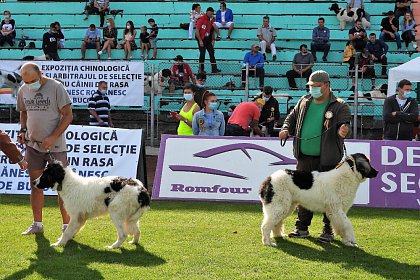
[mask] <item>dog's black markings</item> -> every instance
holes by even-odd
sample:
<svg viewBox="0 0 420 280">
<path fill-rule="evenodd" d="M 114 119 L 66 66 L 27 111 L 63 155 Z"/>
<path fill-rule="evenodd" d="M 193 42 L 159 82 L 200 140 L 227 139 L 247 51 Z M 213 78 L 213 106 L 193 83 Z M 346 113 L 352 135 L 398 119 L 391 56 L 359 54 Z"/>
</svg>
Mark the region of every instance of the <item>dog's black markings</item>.
<svg viewBox="0 0 420 280">
<path fill-rule="evenodd" d="M 42 189 L 47 188 L 51 188 L 53 187 L 55 183 L 57 183 L 61 185 L 65 177 L 65 171 L 63 167 L 60 163 L 55 162 L 47 165 L 47 168 L 46 168 L 41 176 L 39 183 L 36 188 Z"/>
<path fill-rule="evenodd" d="M 105 193 L 111 193 L 112 192 L 111 187 L 106 187 L 104 190 Z"/>
<path fill-rule="evenodd" d="M 263 181 L 260 187 L 259 193 L 261 198 L 263 198 L 266 204 L 268 204 L 272 202 L 272 199 L 274 195 L 273 186 L 271 183 L 271 176 L 269 176 Z"/>
<path fill-rule="evenodd" d="M 107 207 L 109 206 L 111 199 L 110 197 L 109 197 L 105 199 L 104 202 Z"/>
<path fill-rule="evenodd" d="M 110 187 L 113 191 L 118 192 L 126 185 L 137 185 L 137 182 L 130 178 L 116 177 L 118 178 L 113 179 L 111 183 L 110 182 Z M 107 190 L 106 189 L 105 187 L 105 193 Z"/>
<path fill-rule="evenodd" d="M 306 190 L 311 189 L 312 185 L 313 185 L 314 179 L 312 173 L 307 171 L 296 170 L 292 170 L 286 169 L 285 172 L 292 177 L 293 183 L 301 189 Z"/>
<path fill-rule="evenodd" d="M 147 189 L 143 188 L 141 188 L 140 193 L 138 195 L 138 201 L 141 207 L 149 206 L 150 204 L 150 197 L 147 191 Z"/>
<path fill-rule="evenodd" d="M 343 10 L 340 12 L 340 16 L 343 16 L 345 10 Z"/>
</svg>

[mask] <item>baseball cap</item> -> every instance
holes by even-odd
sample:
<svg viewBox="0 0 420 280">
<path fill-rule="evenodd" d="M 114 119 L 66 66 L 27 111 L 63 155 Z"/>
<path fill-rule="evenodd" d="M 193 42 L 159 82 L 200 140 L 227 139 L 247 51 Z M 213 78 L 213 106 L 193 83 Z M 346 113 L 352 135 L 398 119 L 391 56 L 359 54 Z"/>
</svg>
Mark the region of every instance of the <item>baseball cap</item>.
<svg viewBox="0 0 420 280">
<path fill-rule="evenodd" d="M 314 83 L 321 82 L 323 83 L 328 82 L 330 81 L 329 76 L 329 75 L 326 71 L 320 70 L 313 72 L 310 76 L 307 85 L 311 85 Z"/>
<path fill-rule="evenodd" d="M 183 56 L 182 55 L 178 55 L 173 59 L 176 61 L 183 61 Z"/>
<path fill-rule="evenodd" d="M 257 44 L 253 44 L 252 43 L 251 48 L 255 48 L 255 47 L 259 48 L 259 45 Z"/>
<path fill-rule="evenodd" d="M 258 98 L 254 100 L 261 105 L 265 106 L 263 105 L 265 105 L 265 101 L 261 98 Z"/>
</svg>

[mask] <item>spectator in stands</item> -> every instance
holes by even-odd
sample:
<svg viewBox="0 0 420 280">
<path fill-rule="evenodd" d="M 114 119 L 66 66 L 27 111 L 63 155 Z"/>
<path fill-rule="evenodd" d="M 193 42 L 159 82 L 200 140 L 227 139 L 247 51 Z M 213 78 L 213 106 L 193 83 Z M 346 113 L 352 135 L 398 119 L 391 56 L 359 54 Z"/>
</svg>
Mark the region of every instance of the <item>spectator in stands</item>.
<svg viewBox="0 0 420 280">
<path fill-rule="evenodd" d="M 203 72 L 199 72 L 196 76 L 196 92 L 194 96 L 195 102 L 199 105 L 201 109 L 203 109 L 202 104 L 203 94 L 208 90 L 205 88 L 206 78 L 206 74 Z"/>
<path fill-rule="evenodd" d="M 412 42 L 414 51 L 415 50 L 417 50 L 417 45 L 415 35 L 416 37 L 416 31 L 415 26 L 416 28 L 416 23 L 409 12 L 405 13 L 403 18 L 400 19 L 400 29 L 402 33 L 402 35 L 401 36 L 405 43 L 406 49 L 406 51 L 408 51 L 408 47 L 410 42 Z"/>
<path fill-rule="evenodd" d="M 259 98 L 262 98 L 265 102 L 264 106 L 263 106 L 259 120 L 259 124 L 266 127 L 267 133 L 270 136 L 278 136 L 274 131 L 274 127 L 276 127 L 279 120 L 280 119 L 279 104 L 276 98 L 272 94 L 274 89 L 270 86 L 265 86 L 262 92 L 259 96 Z"/>
<path fill-rule="evenodd" d="M 246 81 L 246 65 L 249 64 L 249 77 L 259 77 L 259 85 L 261 89 L 264 87 L 264 77 L 265 73 L 264 70 L 264 59 L 263 55 L 259 52 L 259 45 L 255 44 L 251 44 L 251 51 L 246 53 L 243 62 L 241 78 L 242 78 L 242 85 L 244 88 Z"/>
<path fill-rule="evenodd" d="M 293 145 L 294 155 L 297 160 L 296 170 L 308 172 L 317 171 L 328 171 L 334 169 L 344 156 L 344 140 L 350 130 L 348 125 L 351 120 L 351 112 L 349 106 L 342 100 L 338 98 L 332 93 L 330 85 L 330 79 L 328 73 L 322 70 L 313 72 L 309 78 L 310 94 L 303 96 L 292 110 L 285 120 L 279 136 L 281 140 L 287 139 L 290 135 L 294 135 Z M 309 238 L 310 234 L 308 228 L 310 226 L 313 216 L 312 212 L 302 207 L 298 206 L 298 218 L 295 225 L 296 229 L 289 234 L 289 237 Z M 334 241 L 334 234 L 328 218 L 325 213 L 323 219 L 324 225 L 322 233 L 318 240 L 324 243 L 328 243 Z"/>
<path fill-rule="evenodd" d="M 110 1 L 108 0 L 95 0 L 92 8 L 91 11 L 92 14 L 99 14 L 100 18 L 100 27 L 103 27 L 105 19 L 105 14 L 108 14 L 110 9 L 109 4 Z M 87 12 L 85 20 L 89 15 Z"/>
<path fill-rule="evenodd" d="M 365 16 L 366 20 L 370 22 L 370 14 L 367 13 L 365 9 L 364 2 L 363 0 L 347 0 L 347 6 L 346 4 L 347 12 L 351 11 L 349 10 L 353 8 L 359 9 L 358 8 L 365 10 Z"/>
<path fill-rule="evenodd" d="M 331 44 L 329 40 L 330 36 L 330 30 L 324 26 L 325 21 L 326 20 L 322 17 L 318 19 L 318 27 L 314 28 L 312 33 L 311 52 L 315 62 L 316 60 L 317 62 L 316 51 L 322 51 L 323 55 L 322 59 L 325 63 L 327 61 L 327 57 L 330 49 Z"/>
<path fill-rule="evenodd" d="M 90 27 L 86 30 L 83 42 L 81 48 L 82 58 L 80 59 L 84 60 L 85 58 L 86 49 L 96 49 L 96 52 L 99 52 L 100 48 L 100 39 L 101 35 L 100 30 L 96 28 L 95 24 L 90 24 Z M 97 57 L 98 61 L 100 59 L 100 55 L 98 53 Z"/>
<path fill-rule="evenodd" d="M 150 35 L 147 31 L 147 27 L 146 26 L 142 26 L 141 29 L 140 37 L 141 55 L 141 59 L 143 60 L 147 60 L 150 47 L 151 46 L 149 36 Z M 146 55 L 143 54 L 146 53 Z"/>
<path fill-rule="evenodd" d="M 195 84 L 195 78 L 192 71 L 190 67 L 187 63 L 184 63 L 182 55 L 178 55 L 174 58 L 175 62 L 171 68 L 171 76 L 169 80 L 169 92 L 172 96 L 177 87 L 184 87 L 185 84 L 190 82 L 190 79 L 192 84 Z"/>
<path fill-rule="evenodd" d="M 375 89 L 375 80 L 376 76 L 374 67 L 373 63 L 372 55 L 367 48 L 358 54 L 359 79 L 371 78 L 371 90 Z M 354 91 L 355 85 L 355 79 L 353 75 L 353 86 L 350 90 Z M 385 66 L 385 70 L 386 72 L 386 68 Z"/>
<path fill-rule="evenodd" d="M 190 18 L 189 31 L 189 35 L 188 39 L 192 39 L 193 37 L 193 31 L 196 26 L 196 23 L 199 18 L 205 14 L 203 13 L 205 12 L 201 11 L 201 7 L 200 4 L 196 3 L 192 5 L 192 9 L 190 12 Z"/>
<path fill-rule="evenodd" d="M 115 23 L 113 19 L 111 18 L 107 18 L 106 21 L 106 26 L 103 30 L 103 39 L 104 39 L 102 48 L 98 53 L 99 56 L 102 55 L 105 50 L 107 50 L 108 58 L 109 59 L 111 59 L 111 49 L 116 47 L 117 45 L 118 31 L 116 27 L 115 28 Z"/>
<path fill-rule="evenodd" d="M 264 136 L 258 125 L 258 123 L 261 113 L 261 111 L 265 103 L 265 101 L 261 98 L 257 98 L 253 101 L 249 102 L 242 102 L 236 107 L 228 121 L 225 134 L 227 136 L 250 136 L 251 129 L 255 135 Z"/>
<path fill-rule="evenodd" d="M 15 143 L 14 144 L 8 135 L 8 134 L 0 130 L 0 151 L 1 151 L 10 159 L 11 163 L 18 163 L 19 167 L 23 170 L 25 170 L 26 169 L 28 164 L 23 156 L 17 147 Z"/>
<path fill-rule="evenodd" d="M 383 41 L 387 40 L 391 40 L 391 41 L 395 40 L 399 51 L 401 50 L 401 38 L 399 32 L 398 33 L 399 28 L 399 24 L 398 20 L 394 17 L 394 12 L 392 11 L 388 11 L 387 16 L 388 17 L 383 18 L 381 22 L 381 31 L 379 39 Z"/>
<path fill-rule="evenodd" d="M 88 108 L 90 116 L 89 119 L 89 125 L 92 126 L 110 127 L 114 127 L 111 116 L 111 108 L 110 104 L 109 99 L 106 95 L 108 91 L 108 86 L 106 81 L 100 81 L 98 84 L 98 88 L 96 92 L 89 98 Z"/>
<path fill-rule="evenodd" d="M 151 17 L 148 21 L 149 25 L 151 26 L 150 30 L 151 30 L 150 34 L 148 37 L 150 41 L 151 48 L 153 49 L 153 57 L 150 59 L 155 60 L 157 56 L 157 45 L 158 37 L 157 39 L 158 33 L 158 27 L 154 19 L 152 18 Z"/>
<path fill-rule="evenodd" d="M 286 74 L 288 80 L 289 86 L 292 90 L 297 90 L 298 88 L 295 81 L 295 78 L 306 78 L 307 81 L 312 72 L 312 68 L 314 64 L 314 60 L 311 53 L 308 52 L 306 43 L 300 46 L 300 52 L 295 55 L 293 61 L 292 66 L 293 70 L 289 70 Z"/>
<path fill-rule="evenodd" d="M 64 48 L 65 37 L 62 31 L 61 26 L 59 22 L 55 22 L 55 29 L 58 35 L 59 40 L 58 47 L 60 49 Z"/>
<path fill-rule="evenodd" d="M 15 20 L 11 18 L 11 12 L 5 9 L 4 14 L 4 18 L 1 22 L 0 27 L 0 47 L 4 47 L 3 46 L 6 41 L 12 48 L 14 45 L 14 40 L 16 36 L 15 25 Z"/>
<path fill-rule="evenodd" d="M 213 24 L 214 29 L 217 34 L 216 40 L 218 41 L 221 39 L 219 30 L 220 28 L 224 29 L 228 29 L 228 33 L 226 38 L 227 40 L 231 40 L 230 36 L 232 31 L 234 27 L 233 18 L 233 14 L 232 10 L 226 7 L 226 3 L 221 1 L 220 5 L 220 9 L 216 12 L 216 20 Z"/>
<path fill-rule="evenodd" d="M 235 105 L 230 105 L 232 106 L 229 106 L 227 113 L 225 117 L 225 125 L 227 125 L 228 121 L 228 120 L 233 113 L 233 111 L 234 111 L 236 107 Z"/>
<path fill-rule="evenodd" d="M 398 93 L 388 97 L 385 100 L 383 108 L 384 128 L 384 140 L 407 140 L 411 141 L 413 138 L 413 133 L 414 123 L 418 122 L 419 110 L 417 102 L 412 91 L 412 83 L 404 78 L 398 84 Z"/>
<path fill-rule="evenodd" d="M 212 92 L 206 91 L 203 96 L 203 104 L 202 102 L 203 109 L 199 111 L 194 115 L 192 123 L 192 127 L 194 135 L 207 136 L 224 136 L 225 132 L 225 124 L 224 117 L 222 112 L 218 110 L 218 104 L 216 95 Z"/>
<path fill-rule="evenodd" d="M 349 40 L 354 42 L 353 43 L 356 50 L 357 51 L 361 51 L 366 47 L 367 41 L 367 35 L 365 29 L 362 28 L 362 24 L 361 20 L 357 20 L 356 19 L 355 26 L 349 30 Z"/>
<path fill-rule="evenodd" d="M 50 30 L 43 35 L 43 44 L 42 46 L 46 59 L 49 60 L 59 61 L 60 59 L 58 53 L 59 36 L 56 31 L 56 24 L 51 22 L 50 26 Z"/>
<path fill-rule="evenodd" d="M 398 21 L 400 17 L 405 15 L 406 13 L 410 13 L 411 16 L 411 0 L 396 0 L 394 14 L 395 12 L 395 17 Z"/>
<path fill-rule="evenodd" d="M 266 55 L 266 50 L 270 50 L 272 54 L 272 60 L 276 62 L 276 47 L 274 43 L 275 40 L 277 36 L 277 33 L 274 27 L 271 26 L 269 20 L 269 16 L 264 16 L 263 19 L 263 25 L 258 28 L 258 30 L 257 35 L 260 42 L 260 48 L 265 60 L 267 60 Z"/>
<path fill-rule="evenodd" d="M 123 32 L 123 40 L 122 44 L 124 48 L 124 59 L 132 59 L 132 50 L 136 50 L 137 46 L 135 42 L 135 39 L 137 32 L 135 29 L 134 24 L 131 20 L 126 22 L 126 27 Z"/>
<path fill-rule="evenodd" d="M 375 33 L 371 33 L 369 36 L 369 41 L 367 45 L 367 48 L 371 56 L 372 62 L 375 63 L 381 63 L 382 65 L 382 76 L 386 76 L 387 68 L 387 59 L 386 54 L 388 50 L 388 48 L 387 44 L 380 40 L 377 40 L 376 37 Z"/>
<path fill-rule="evenodd" d="M 177 131 L 177 135 L 193 135 L 192 124 L 194 114 L 198 112 L 200 108 L 194 99 L 194 95 L 195 91 L 194 85 L 186 84 L 183 90 L 184 98 L 186 102 L 178 114 L 175 115 L 175 118 L 180 121 Z"/>
<path fill-rule="evenodd" d="M 215 20 L 213 16 L 215 10 L 211 7 L 208 7 L 205 14 L 197 20 L 197 26 L 195 36 L 197 40 L 200 54 L 199 57 L 199 71 L 204 73 L 204 67 L 205 55 L 206 49 L 209 54 L 212 69 L 212 73 L 217 73 L 221 71 L 217 67 L 214 51 L 215 35 L 214 31 L 213 24 Z"/>
<path fill-rule="evenodd" d="M 343 62 L 348 63 L 349 65 L 349 73 L 352 75 L 350 76 L 354 76 L 355 63 L 355 59 L 356 51 L 354 47 L 354 41 L 347 41 L 345 49 L 343 53 Z"/>
</svg>

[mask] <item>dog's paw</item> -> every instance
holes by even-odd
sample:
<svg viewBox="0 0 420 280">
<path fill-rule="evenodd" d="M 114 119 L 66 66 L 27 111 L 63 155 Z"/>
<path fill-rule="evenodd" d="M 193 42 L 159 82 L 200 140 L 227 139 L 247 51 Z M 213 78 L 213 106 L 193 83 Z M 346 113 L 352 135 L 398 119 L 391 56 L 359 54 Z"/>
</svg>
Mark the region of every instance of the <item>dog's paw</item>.
<svg viewBox="0 0 420 280">
<path fill-rule="evenodd" d="M 138 240 L 132 240 L 127 243 L 131 244 L 135 244 L 134 245 L 138 244 Z"/>
<path fill-rule="evenodd" d="M 119 246 L 117 246 L 111 245 L 109 246 L 105 246 L 106 249 L 117 249 L 121 247 Z"/>
<path fill-rule="evenodd" d="M 65 245 L 66 244 L 59 241 L 50 245 L 52 247 L 64 247 Z"/>
<path fill-rule="evenodd" d="M 277 247 L 277 244 L 274 242 L 270 242 L 270 243 L 267 244 L 267 243 L 263 245 L 273 247 Z"/>
<path fill-rule="evenodd" d="M 343 242 L 345 246 L 352 247 L 358 247 L 357 243 L 352 241 L 346 241 L 344 242 Z"/>
</svg>

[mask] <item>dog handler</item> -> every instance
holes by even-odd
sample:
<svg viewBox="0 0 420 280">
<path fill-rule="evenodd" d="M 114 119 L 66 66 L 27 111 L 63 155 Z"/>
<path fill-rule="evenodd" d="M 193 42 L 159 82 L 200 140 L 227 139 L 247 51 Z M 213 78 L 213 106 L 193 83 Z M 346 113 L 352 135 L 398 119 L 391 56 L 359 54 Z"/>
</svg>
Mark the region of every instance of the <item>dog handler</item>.
<svg viewBox="0 0 420 280">
<path fill-rule="evenodd" d="M 349 107 L 342 99 L 338 98 L 331 92 L 329 74 L 321 70 L 312 73 L 309 78 L 310 93 L 302 97 L 294 108 L 286 118 L 278 138 L 282 140 L 288 139 L 289 135 L 294 136 L 293 147 L 294 155 L 297 160 L 297 170 L 308 171 L 328 171 L 334 168 L 341 160 L 344 153 L 343 149 L 344 141 L 350 129 L 348 125 L 351 119 L 351 112 Z M 308 229 L 311 223 L 313 216 L 312 212 L 302 207 L 298 206 L 298 217 L 296 221 L 296 229 L 289 234 L 289 237 L 295 237 L 306 238 L 310 236 Z M 334 240 L 334 234 L 327 216 L 324 212 L 324 228 L 319 240 L 323 242 L 328 243 Z"/>
<path fill-rule="evenodd" d="M 20 113 L 20 119 L 21 127 L 19 135 L 19 139 L 20 143 L 28 145 L 25 156 L 28 163 L 28 168 L 31 185 L 31 203 L 34 221 L 27 230 L 21 233 L 24 235 L 43 233 L 42 214 L 43 203 L 44 197 L 43 190 L 38 189 L 32 185 L 33 180 L 40 177 L 47 163 L 55 159 L 60 161 L 67 167 L 67 151 L 64 133 L 73 119 L 70 98 L 64 86 L 56 80 L 43 76 L 37 64 L 33 63 L 25 63 L 21 69 L 21 74 L 24 85 L 21 86 L 18 92 L 17 109 Z M 63 231 L 67 226 L 69 219 L 60 196 L 58 197 L 63 223 Z"/>
</svg>

